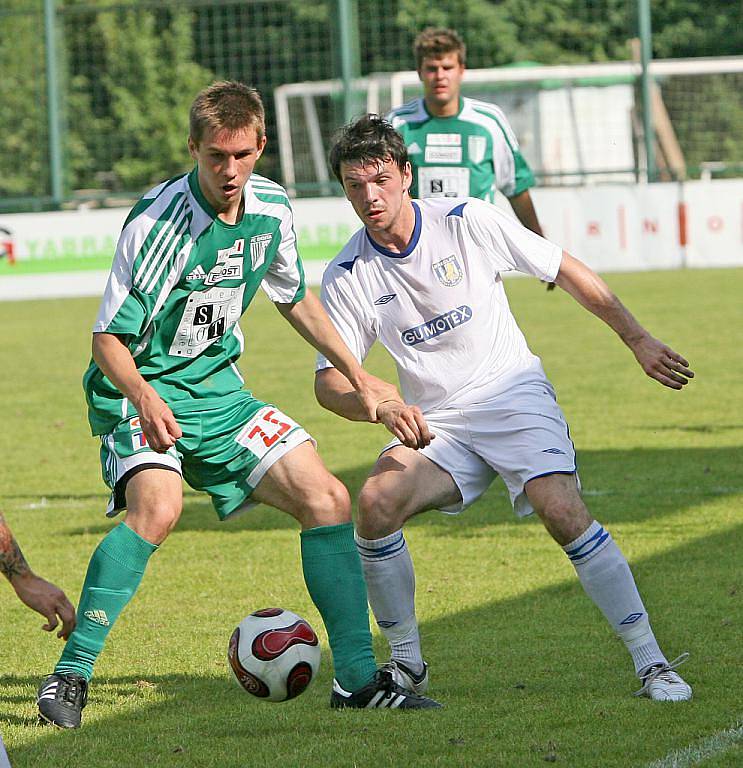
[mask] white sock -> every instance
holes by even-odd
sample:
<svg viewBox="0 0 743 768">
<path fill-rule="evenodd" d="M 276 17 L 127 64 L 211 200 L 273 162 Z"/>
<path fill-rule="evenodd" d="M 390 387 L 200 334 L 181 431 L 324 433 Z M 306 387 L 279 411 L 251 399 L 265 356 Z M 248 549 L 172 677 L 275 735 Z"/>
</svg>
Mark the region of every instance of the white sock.
<svg viewBox="0 0 743 768">
<path fill-rule="evenodd" d="M 378 625 L 390 644 L 392 658 L 402 662 L 417 674 L 424 669 L 418 627 L 415 614 L 415 577 L 412 560 L 401 529 L 381 539 L 365 539 L 356 533 L 355 538 L 360 557 L 367 586 L 369 602 Z"/>
<path fill-rule="evenodd" d="M 629 565 L 609 533 L 597 521 L 593 521 L 587 530 L 574 541 L 563 547 L 574 566 L 584 589 L 600 610 L 623 641 L 632 657 L 636 672 L 640 677 L 651 665 L 667 663 L 652 631 L 646 611 L 635 584 Z"/>
</svg>

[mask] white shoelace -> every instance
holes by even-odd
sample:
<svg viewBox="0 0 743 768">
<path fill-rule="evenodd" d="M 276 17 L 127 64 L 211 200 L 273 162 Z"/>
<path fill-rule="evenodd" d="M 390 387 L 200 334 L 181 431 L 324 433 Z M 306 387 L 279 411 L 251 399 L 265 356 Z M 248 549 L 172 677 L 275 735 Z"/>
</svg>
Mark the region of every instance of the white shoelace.
<svg viewBox="0 0 743 768">
<path fill-rule="evenodd" d="M 640 696 L 644 694 L 652 683 L 659 678 L 671 684 L 679 682 L 681 678 L 677 675 L 667 675 L 667 673 L 672 672 L 688 660 L 690 653 L 684 652 L 671 662 L 665 665 L 661 665 L 651 669 L 643 679 L 643 686 L 638 691 L 634 692 L 634 696 Z"/>
</svg>

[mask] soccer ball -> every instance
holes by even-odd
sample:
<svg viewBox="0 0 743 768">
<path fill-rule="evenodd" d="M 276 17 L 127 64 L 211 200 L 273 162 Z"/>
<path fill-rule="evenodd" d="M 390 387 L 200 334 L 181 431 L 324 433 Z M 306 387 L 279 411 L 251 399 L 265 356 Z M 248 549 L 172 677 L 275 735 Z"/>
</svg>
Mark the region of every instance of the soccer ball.
<svg viewBox="0 0 743 768">
<path fill-rule="evenodd" d="M 234 631 L 230 639 L 228 649 L 228 660 L 235 679 L 243 689 L 262 700 L 276 702 L 292 699 L 302 693 L 309 685 L 318 672 L 320 661 L 320 648 L 317 635 L 307 621 L 290 611 L 279 608 L 269 608 L 254 612 L 243 619 Z"/>
</svg>

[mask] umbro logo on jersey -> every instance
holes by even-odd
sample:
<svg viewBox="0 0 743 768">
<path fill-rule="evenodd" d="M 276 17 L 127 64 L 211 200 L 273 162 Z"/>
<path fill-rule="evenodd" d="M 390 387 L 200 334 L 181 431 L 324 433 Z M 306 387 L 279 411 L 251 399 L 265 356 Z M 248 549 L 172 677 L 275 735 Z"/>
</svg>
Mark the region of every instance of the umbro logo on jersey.
<svg viewBox="0 0 743 768">
<path fill-rule="evenodd" d="M 407 149 L 408 153 L 408 155 L 418 154 L 422 152 L 422 150 L 420 146 L 419 146 L 417 142 L 413 142 Z"/>
<path fill-rule="evenodd" d="M 564 451 L 558 448 L 552 448 L 548 449 L 544 449 L 542 452 L 544 453 L 562 455 L 566 455 Z"/>
<path fill-rule="evenodd" d="M 201 265 L 197 265 L 186 277 L 186 280 L 190 281 L 197 280 L 202 280 L 206 278 L 206 274 L 204 270 Z"/>
<path fill-rule="evenodd" d="M 389 295 L 384 295 L 380 297 L 374 301 L 374 305 L 384 305 L 396 298 L 396 294 L 387 294 Z"/>
<path fill-rule="evenodd" d="M 462 305 L 420 325 L 403 331 L 401 335 L 403 343 L 409 346 L 413 346 L 443 334 L 469 321 L 473 317 L 472 309 L 466 305 Z"/>
<path fill-rule="evenodd" d="M 99 624 L 103 626 L 109 626 L 110 623 L 107 616 L 106 612 L 102 610 L 89 610 L 84 612 L 84 616 L 94 622 Z"/>
</svg>

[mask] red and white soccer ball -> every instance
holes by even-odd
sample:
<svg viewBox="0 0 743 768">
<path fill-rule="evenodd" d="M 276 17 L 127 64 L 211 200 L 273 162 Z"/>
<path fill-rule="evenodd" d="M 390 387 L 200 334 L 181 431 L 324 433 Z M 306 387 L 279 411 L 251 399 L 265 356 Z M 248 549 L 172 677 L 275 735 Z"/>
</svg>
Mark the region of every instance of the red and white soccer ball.
<svg viewBox="0 0 743 768">
<path fill-rule="evenodd" d="M 243 619 L 234 631 L 230 639 L 228 649 L 228 660 L 236 681 L 243 689 L 262 700 L 276 702 L 292 699 L 305 691 L 318 672 L 321 652 L 318 637 L 308 622 L 292 612 L 281 608 L 269 608 L 254 612 Z"/>
</svg>

